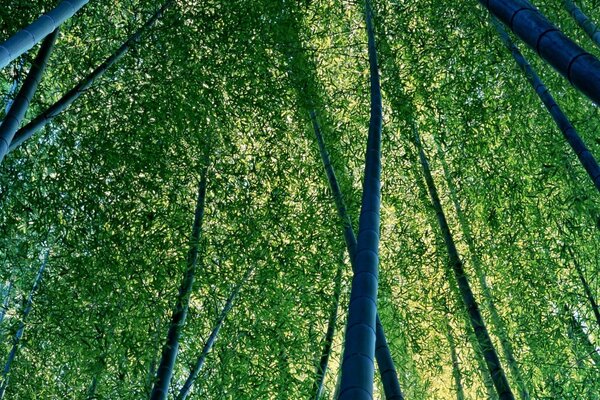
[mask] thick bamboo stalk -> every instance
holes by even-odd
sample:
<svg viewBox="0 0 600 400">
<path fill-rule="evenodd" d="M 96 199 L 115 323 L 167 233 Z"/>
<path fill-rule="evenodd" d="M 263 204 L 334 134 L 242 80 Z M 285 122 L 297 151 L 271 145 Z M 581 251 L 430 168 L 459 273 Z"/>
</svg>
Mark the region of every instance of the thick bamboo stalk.
<svg viewBox="0 0 600 400">
<path fill-rule="evenodd" d="M 566 36 L 543 15 L 528 0 L 479 0 L 493 15 L 506 25 L 520 38 L 563 76 L 568 79 L 571 84 L 591 99 L 595 104 L 600 104 L 600 61 L 594 56 L 587 52 Z"/>
<path fill-rule="evenodd" d="M 311 110 L 310 115 L 316 139 L 318 144 L 321 157 L 332 194 L 338 215 L 343 225 L 343 231 L 347 249 L 353 271 L 356 271 L 355 262 L 357 245 L 357 241 L 342 193 L 332 164 L 323 139 L 320 126 L 315 111 Z M 383 328 L 377 313 L 376 320 L 376 344 L 375 357 L 378 364 L 385 393 L 387 400 L 398 399 L 402 399 L 403 396 L 394 364 Z M 340 386 L 336 384 L 336 393 Z M 337 395 L 333 397 L 337 400 Z"/>
<path fill-rule="evenodd" d="M 48 61 L 53 49 L 59 30 L 57 29 L 45 38 L 26 78 L 7 114 L 0 125 L 0 165 L 7 153 L 14 136 L 22 122 L 44 73 Z"/>
<path fill-rule="evenodd" d="M 369 131 L 365 161 L 365 168 L 355 263 L 356 267 L 352 283 L 344 350 L 340 396 L 340 400 L 372 400 L 373 389 L 376 331 L 379 249 L 380 207 L 381 199 L 380 186 L 381 162 L 382 102 L 371 3 L 367 0 L 365 6 L 365 13 L 367 29 L 370 74 L 371 98 Z"/>
<path fill-rule="evenodd" d="M 47 36 L 58 28 L 63 22 L 71 17 L 85 5 L 87 4 L 89 0 L 63 0 L 52 10 L 41 16 L 30 25 L 16 33 L 0 45 L 0 70 L 7 65 L 13 60 L 33 47 Z"/>
</svg>

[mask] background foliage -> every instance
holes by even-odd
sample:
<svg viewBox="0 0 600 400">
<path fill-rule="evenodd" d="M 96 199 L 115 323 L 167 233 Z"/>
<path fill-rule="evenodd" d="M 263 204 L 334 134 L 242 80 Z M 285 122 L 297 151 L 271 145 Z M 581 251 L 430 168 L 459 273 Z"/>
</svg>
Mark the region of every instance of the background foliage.
<svg viewBox="0 0 600 400">
<path fill-rule="evenodd" d="M 325 137 L 352 217 L 357 219 L 368 121 L 368 68 L 362 4 L 343 0 L 292 1 L 288 0 L 178 0 L 140 43 L 73 106 L 6 159 L 0 170 L 0 279 L 15 284 L 2 328 L 2 355 L 7 353 L 44 250 L 51 249 L 49 263 L 12 373 L 7 398 L 83 399 L 94 377 L 98 380 L 97 399 L 138 399 L 146 397 L 182 274 L 204 149 L 211 148 L 207 206 L 201 250 L 202 258 L 173 383 L 178 386 L 184 381 L 231 289 L 249 266 L 256 266 L 255 275 L 242 291 L 192 392 L 194 398 L 229 399 L 297 399 L 310 397 L 331 303 L 336 270 L 343 259 L 344 242 L 296 78 L 298 70 L 313 81 Z M 600 367 L 589 355 L 589 349 L 570 335 L 569 307 L 594 344 L 600 341 L 599 331 L 573 264 L 578 262 L 593 291 L 598 296 L 600 205 L 598 194 L 495 32 L 487 14 L 476 2 L 377 0 L 375 8 L 384 101 L 382 220 L 379 310 L 407 399 L 450 399 L 456 397 L 445 320 L 451 325 L 468 399 L 486 397 L 465 327 L 464 316 L 445 276 L 446 254 L 421 185 L 417 156 L 410 144 L 411 124 L 418 124 L 445 209 L 473 283 L 472 257 L 459 227 L 435 143 L 439 143 L 476 242 L 476 248 L 533 399 L 594 399 L 600 392 Z M 63 28 L 28 118 L 33 118 L 105 58 L 158 8 L 156 2 L 143 0 L 92 1 Z M 529 50 L 520 46 L 595 155 L 600 156 L 599 111 Z M 6 38 L 55 4 L 55 0 L 12 1 L 0 8 L 0 38 Z M 556 0 L 534 2 L 562 30 L 596 56 L 600 53 Z M 350 278 L 349 264 L 345 270 L 337 333 L 323 398 L 332 397 L 337 376 Z M 7 102 L 14 79 L 25 77 L 35 50 L 0 72 L 1 96 Z M 579 5 L 597 22 L 600 18 L 597 1 L 585 0 Z M 301 49 L 309 62 L 297 65 L 290 54 Z"/>
</svg>

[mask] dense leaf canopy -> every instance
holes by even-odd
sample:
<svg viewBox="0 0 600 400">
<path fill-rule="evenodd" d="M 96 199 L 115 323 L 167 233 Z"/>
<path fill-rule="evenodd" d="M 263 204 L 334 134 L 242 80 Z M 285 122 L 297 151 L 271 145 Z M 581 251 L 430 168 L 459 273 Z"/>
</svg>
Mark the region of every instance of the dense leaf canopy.
<svg viewBox="0 0 600 400">
<path fill-rule="evenodd" d="M 199 263 L 172 383 L 174 395 L 185 381 L 232 290 L 252 266 L 255 271 L 242 288 L 189 398 L 226 399 L 296 399 L 311 398 L 340 266 L 344 265 L 337 325 L 322 398 L 333 398 L 340 362 L 352 274 L 342 230 L 323 168 L 308 111 L 315 110 L 353 224 L 358 223 L 369 116 L 369 68 L 363 2 L 340 0 L 175 0 L 153 27 L 74 104 L 6 157 L 0 169 L 0 282 L 12 286 L 0 332 L 0 356 L 8 355 L 38 269 L 49 250 L 48 262 L 10 374 L 7 399 L 143 399 L 149 395 L 185 265 L 201 170 L 208 164 L 208 184 Z M 531 399 L 600 399 L 600 327 L 588 298 L 600 295 L 600 195 L 498 36 L 487 10 L 474 0 L 455 2 L 436 0 L 373 0 L 383 104 L 381 227 L 378 310 L 406 399 L 457 399 L 456 370 L 460 372 L 465 399 L 486 399 L 485 375 L 478 364 L 468 321 L 448 267 L 448 255 L 426 189 L 412 133 L 418 128 L 448 222 L 486 323 L 492 319 L 481 282 L 486 283 Z M 91 1 L 64 24 L 25 122 L 36 117 L 108 57 L 161 6 L 150 0 Z M 523 43 L 513 38 L 595 156 L 600 157 L 600 111 Z M 56 0 L 8 0 L 0 9 L 0 41 L 7 38 L 58 4 Z M 559 1 L 535 0 L 535 5 L 563 32 L 595 56 L 600 52 Z M 0 71 L 0 118 L 27 74 L 39 45 Z M 592 20 L 600 21 L 598 1 L 579 0 L 578 4 Z M 502 363 L 507 363 L 497 326 L 488 327 Z M 518 379 L 505 368 L 515 394 Z M 374 397 L 385 398 L 378 377 Z"/>
</svg>

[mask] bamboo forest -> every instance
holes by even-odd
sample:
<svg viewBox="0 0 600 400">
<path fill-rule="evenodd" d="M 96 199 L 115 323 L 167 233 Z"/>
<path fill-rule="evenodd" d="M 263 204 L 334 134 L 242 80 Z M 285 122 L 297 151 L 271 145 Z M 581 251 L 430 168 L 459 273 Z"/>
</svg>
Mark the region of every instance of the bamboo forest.
<svg viewBox="0 0 600 400">
<path fill-rule="evenodd" d="M 600 399 L 600 109 L 600 1 L 585 0 L 2 0 L 0 7 L 0 400 L 183 400 L 187 399 L 344 400 L 469 400 Z"/>
</svg>

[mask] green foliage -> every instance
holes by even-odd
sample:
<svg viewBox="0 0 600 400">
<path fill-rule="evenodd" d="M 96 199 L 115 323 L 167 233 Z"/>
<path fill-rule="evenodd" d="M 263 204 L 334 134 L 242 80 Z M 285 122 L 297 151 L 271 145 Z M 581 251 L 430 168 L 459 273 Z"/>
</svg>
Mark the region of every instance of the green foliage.
<svg viewBox="0 0 600 400">
<path fill-rule="evenodd" d="M 257 269 L 240 294 L 189 397 L 215 399 L 309 399 L 330 311 L 343 237 L 305 107 L 316 107 L 350 215 L 357 219 L 369 115 L 368 66 L 362 2 L 331 0 L 299 2 L 284 0 L 178 0 L 140 43 L 71 107 L 19 149 L 9 154 L 0 169 L 0 282 L 14 282 L 9 309 L 2 325 L 1 355 L 5 358 L 46 245 L 52 252 L 12 370 L 6 399 L 83 399 L 96 378 L 96 399 L 139 399 L 147 397 L 185 264 L 198 180 L 206 146 L 213 148 L 201 251 L 204 266 L 196 281 L 173 381 L 175 389 L 183 384 L 232 288 L 250 265 Z M 452 333 L 467 399 L 485 398 L 485 391 L 462 314 L 445 274 L 446 256 L 419 187 L 419 165 L 410 140 L 412 123 L 418 125 L 446 215 L 486 322 L 491 318 L 476 278 L 473 259 L 459 223 L 433 140 L 440 142 L 489 287 L 533 399 L 595 399 L 600 390 L 597 367 L 564 310 L 571 309 L 592 344 L 600 345 L 600 332 L 573 263 L 577 259 L 594 295 L 598 297 L 600 197 L 495 32 L 484 9 L 472 2 L 374 0 L 384 108 L 379 310 L 406 399 L 456 399 L 446 321 Z M 108 56 L 160 6 L 149 0 L 92 1 L 64 25 L 26 121 L 35 117 Z M 595 156 L 600 156 L 600 111 L 522 45 L 524 52 Z M 3 40 L 57 2 L 12 0 L 0 9 L 0 36 Z M 598 56 L 599 52 L 558 2 L 540 1 L 535 4 L 570 37 Z M 332 398 L 339 368 L 345 313 L 341 311 L 322 398 Z M 0 72 L 0 99 L 8 92 L 20 60 Z M 347 310 L 351 274 L 349 264 L 343 275 L 340 310 Z M 592 1 L 579 1 L 589 17 L 599 22 L 600 12 Z M 23 56 L 23 78 L 36 49 Z M 498 348 L 497 333 L 489 329 Z"/>
</svg>

